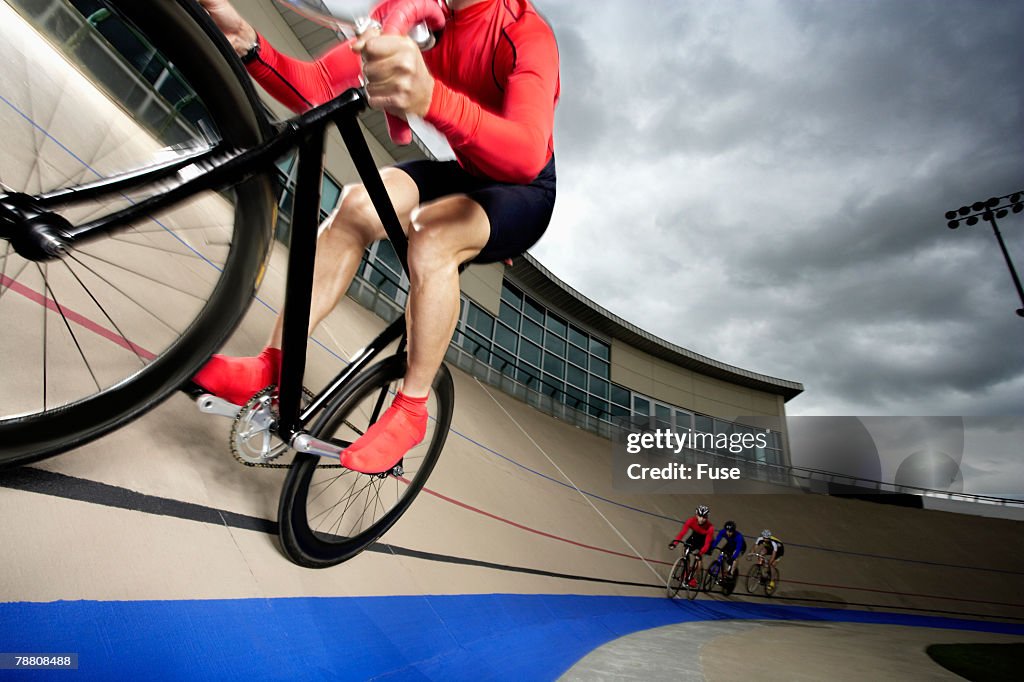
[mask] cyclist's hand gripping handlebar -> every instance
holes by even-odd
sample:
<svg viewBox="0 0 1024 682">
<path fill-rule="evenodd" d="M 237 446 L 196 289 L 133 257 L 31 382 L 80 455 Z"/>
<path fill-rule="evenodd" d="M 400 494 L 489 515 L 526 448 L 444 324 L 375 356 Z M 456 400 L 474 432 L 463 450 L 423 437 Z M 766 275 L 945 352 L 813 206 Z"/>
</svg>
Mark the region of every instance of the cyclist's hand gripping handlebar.
<svg viewBox="0 0 1024 682">
<path fill-rule="evenodd" d="M 446 19 L 445 14 L 446 0 L 384 0 L 371 11 L 371 20 L 380 26 L 381 32 L 388 35 L 409 35 L 423 49 L 428 49 L 433 46 L 433 32 L 443 29 Z M 403 145 L 410 143 L 413 137 L 407 119 L 387 112 L 386 117 L 390 137 L 395 143 Z M 363 32 L 375 24 L 366 24 Z"/>
</svg>

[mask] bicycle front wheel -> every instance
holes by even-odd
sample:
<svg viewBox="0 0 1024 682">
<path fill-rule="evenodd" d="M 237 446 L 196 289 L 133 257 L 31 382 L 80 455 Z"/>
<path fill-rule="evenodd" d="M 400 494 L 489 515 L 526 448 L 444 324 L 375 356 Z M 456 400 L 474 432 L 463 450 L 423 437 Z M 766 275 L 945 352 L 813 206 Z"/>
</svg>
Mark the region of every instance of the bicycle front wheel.
<svg viewBox="0 0 1024 682">
<path fill-rule="evenodd" d="M 259 174 L 226 191 L 205 192 L 100 239 L 77 245 L 55 260 L 39 261 L 21 256 L 13 247 L 21 226 L 0 225 L 0 455 L 0 466 L 24 463 L 80 445 L 143 413 L 186 381 L 233 330 L 250 302 L 269 247 L 275 202 L 271 177 Z M 22 193 L 36 196 L 73 188 L 208 149 L 229 150 L 258 144 L 269 131 L 249 80 L 205 12 L 191 1 L 7 0 L 0 4 L 0 122 L 5 134 L 0 150 L 0 194 Z M 106 215 L 161 191 L 142 187 L 127 194 L 57 207 L 60 214 L 75 224 Z"/>
<path fill-rule="evenodd" d="M 705 591 L 710 594 L 718 583 L 720 578 L 721 568 L 720 562 L 714 561 L 705 572 L 704 582 L 703 586 Z"/>
<path fill-rule="evenodd" d="M 405 513 L 435 467 L 448 433 L 454 408 L 454 388 L 450 372 L 443 364 L 434 380 L 428 403 L 428 431 L 423 441 L 407 453 L 401 463 L 402 470 L 369 475 L 338 467 L 319 467 L 325 461 L 315 455 L 297 454 L 283 488 L 279 510 L 280 540 L 284 553 L 297 564 L 313 568 L 326 568 L 350 559 L 380 538 Z M 309 432 L 320 439 L 340 443 L 352 443 L 376 421 L 397 390 L 406 369 L 406 355 L 402 354 L 387 359 L 362 372 L 331 402 Z"/>
<path fill-rule="evenodd" d="M 666 589 L 667 596 L 671 599 L 675 597 L 683 585 L 683 581 L 685 570 L 685 564 L 684 562 L 685 556 L 681 556 L 675 562 L 672 567 Z"/>
<path fill-rule="evenodd" d="M 754 564 L 749 571 L 746 578 L 746 588 L 747 592 L 753 594 L 761 584 L 762 574 L 762 568 L 760 564 Z"/>
</svg>

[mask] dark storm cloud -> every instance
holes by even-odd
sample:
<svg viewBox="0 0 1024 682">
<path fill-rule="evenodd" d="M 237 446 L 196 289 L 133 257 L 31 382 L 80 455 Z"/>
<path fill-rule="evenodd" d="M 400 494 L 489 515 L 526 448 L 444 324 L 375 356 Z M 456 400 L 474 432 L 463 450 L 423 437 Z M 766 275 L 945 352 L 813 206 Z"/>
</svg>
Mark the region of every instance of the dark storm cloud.
<svg viewBox="0 0 1024 682">
<path fill-rule="evenodd" d="M 1012 314 L 1019 303 L 987 224 L 951 232 L 944 227 L 944 210 L 1024 187 L 1024 81 L 1018 75 L 1024 60 L 1024 3 L 894 0 L 870 2 L 576 2 L 545 0 L 540 5 L 559 35 L 564 92 L 555 135 L 561 185 L 553 228 L 533 253 L 560 276 L 594 300 L 668 340 L 737 366 L 806 383 L 807 393 L 789 405 L 790 412 L 849 414 L 974 414 L 1019 412 L 1024 404 L 1024 322 Z M 1008 218 L 1003 227 L 1011 250 L 1024 268 L 1024 217 Z"/>
</svg>

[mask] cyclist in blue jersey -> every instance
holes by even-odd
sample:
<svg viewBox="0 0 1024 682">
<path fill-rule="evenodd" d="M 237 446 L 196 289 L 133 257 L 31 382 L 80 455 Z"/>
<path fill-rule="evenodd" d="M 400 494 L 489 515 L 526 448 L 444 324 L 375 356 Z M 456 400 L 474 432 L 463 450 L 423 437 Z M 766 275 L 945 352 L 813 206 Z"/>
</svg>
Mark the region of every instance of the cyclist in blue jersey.
<svg viewBox="0 0 1024 682">
<path fill-rule="evenodd" d="M 736 575 L 736 560 L 745 553 L 747 546 L 744 536 L 738 530 L 735 522 L 730 520 L 725 523 L 722 529 L 716 537 L 711 546 L 713 548 L 717 547 L 722 540 L 725 539 L 725 544 L 721 549 L 728 563 L 727 574 L 730 580 L 735 579 Z"/>
</svg>

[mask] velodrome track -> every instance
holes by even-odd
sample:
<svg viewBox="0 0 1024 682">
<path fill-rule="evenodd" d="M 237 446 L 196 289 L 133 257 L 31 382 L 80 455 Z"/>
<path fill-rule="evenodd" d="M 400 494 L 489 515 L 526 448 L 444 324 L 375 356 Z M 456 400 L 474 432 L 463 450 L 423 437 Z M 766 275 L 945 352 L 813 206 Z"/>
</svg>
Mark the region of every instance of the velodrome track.
<svg viewBox="0 0 1024 682">
<path fill-rule="evenodd" d="M 1024 640 L 1024 601 L 1017 595 L 1024 570 L 1022 523 L 807 495 L 628 496 L 611 490 L 610 443 L 546 416 L 456 370 L 456 411 L 446 449 L 426 491 L 380 544 L 343 565 L 320 571 L 299 568 L 286 561 L 276 545 L 276 508 L 283 472 L 242 467 L 227 452 L 228 420 L 200 415 L 188 398 L 176 395 L 144 418 L 97 442 L 23 469 L 0 473 L 0 652 L 78 652 L 78 679 L 549 679 L 558 678 L 737 679 L 720 661 L 728 649 L 768 656 L 777 679 L 841 678 L 872 670 L 884 679 L 942 679 L 945 673 L 922 654 L 927 643 Z M 771 600 L 740 594 L 670 602 L 664 595 L 663 580 L 675 555 L 665 546 L 697 502 L 710 503 L 715 524 L 733 517 L 748 534 L 768 525 L 788 542 L 779 592 Z M 384 322 L 346 298 L 310 344 L 309 386 L 320 387 Z M 260 297 L 225 351 L 247 355 L 261 348 L 281 298 L 283 253 L 274 254 Z M 32 679 L 24 672 L 0 671 L 2 679 Z"/>
</svg>

